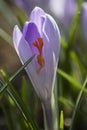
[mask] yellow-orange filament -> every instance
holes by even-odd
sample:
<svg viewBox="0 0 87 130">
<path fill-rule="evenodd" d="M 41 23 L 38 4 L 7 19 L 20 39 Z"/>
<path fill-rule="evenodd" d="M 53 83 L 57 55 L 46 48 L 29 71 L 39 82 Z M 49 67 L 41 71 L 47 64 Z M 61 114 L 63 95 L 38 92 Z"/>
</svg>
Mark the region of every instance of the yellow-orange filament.
<svg viewBox="0 0 87 130">
<path fill-rule="evenodd" d="M 45 62 L 44 63 L 44 59 L 42 55 L 43 42 L 43 39 L 42 38 L 38 38 L 37 41 L 36 40 L 33 44 L 38 50 L 39 54 L 37 56 L 37 61 L 40 66 L 39 67 L 37 70 L 37 73 L 39 73 L 43 67 Z"/>
</svg>

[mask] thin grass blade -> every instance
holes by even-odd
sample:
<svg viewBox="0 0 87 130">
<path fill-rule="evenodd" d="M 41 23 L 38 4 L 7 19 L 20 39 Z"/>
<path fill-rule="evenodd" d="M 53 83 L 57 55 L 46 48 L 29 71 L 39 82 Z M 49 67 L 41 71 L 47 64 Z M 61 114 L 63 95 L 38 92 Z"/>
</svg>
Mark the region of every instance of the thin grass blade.
<svg viewBox="0 0 87 130">
<path fill-rule="evenodd" d="M 22 114 L 22 115 L 24 118 L 28 126 L 28 129 L 31 130 L 37 130 L 37 128 L 36 124 L 32 118 L 32 117 L 28 110 L 26 105 L 25 104 L 22 99 L 16 91 L 13 86 L 9 80 L 8 75 L 3 71 L 2 70 L 2 74 L 4 78 L 7 83 L 8 87 L 6 90 L 7 93 L 15 103 L 19 109 Z"/>
<path fill-rule="evenodd" d="M 12 75 L 10 79 L 9 77 L 9 82 L 10 82 L 14 79 L 15 79 L 16 76 L 29 64 L 33 59 L 35 55 L 34 55 L 27 61 L 26 62 L 26 63 L 19 68 L 15 73 L 13 76 Z M 3 84 L 3 85 L 0 90 L 0 94 L 4 92 L 8 85 L 8 83 L 7 83 Z"/>
</svg>

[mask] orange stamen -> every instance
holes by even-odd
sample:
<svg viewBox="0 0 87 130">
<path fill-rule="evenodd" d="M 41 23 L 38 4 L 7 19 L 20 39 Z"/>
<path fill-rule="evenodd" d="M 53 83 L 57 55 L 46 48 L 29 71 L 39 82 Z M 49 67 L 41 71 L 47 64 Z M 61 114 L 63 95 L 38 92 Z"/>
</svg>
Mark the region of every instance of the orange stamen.
<svg viewBox="0 0 87 130">
<path fill-rule="evenodd" d="M 43 42 L 43 39 L 42 38 L 38 38 L 37 41 L 36 40 L 33 44 L 38 50 L 39 54 L 37 56 L 37 61 L 40 66 L 37 70 L 37 73 L 39 73 L 43 67 L 44 65 L 44 59 L 42 55 Z"/>
</svg>

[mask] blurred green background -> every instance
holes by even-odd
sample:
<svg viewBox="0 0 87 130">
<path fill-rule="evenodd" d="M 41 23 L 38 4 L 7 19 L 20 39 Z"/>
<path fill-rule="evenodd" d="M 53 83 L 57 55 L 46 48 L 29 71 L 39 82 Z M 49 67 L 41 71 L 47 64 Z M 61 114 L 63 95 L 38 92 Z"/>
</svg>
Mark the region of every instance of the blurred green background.
<svg viewBox="0 0 87 130">
<path fill-rule="evenodd" d="M 60 30 L 61 36 L 61 49 L 60 53 L 59 66 L 58 64 L 59 69 L 63 71 L 63 74 L 62 72 L 57 70 L 57 74 L 58 96 L 58 103 L 59 113 L 62 109 L 64 112 L 64 130 L 68 130 L 69 129 L 72 118 L 73 113 L 75 109 L 77 99 L 85 80 L 87 77 L 87 42 L 84 38 L 82 29 L 81 24 L 81 8 L 79 8 L 79 3 L 77 0 L 76 2 L 78 6 L 77 12 L 76 13 L 68 32 L 66 33 L 63 23 L 65 21 L 61 21 L 53 11 L 51 6 L 50 5 L 50 0 L 46 1 L 47 0 L 38 2 L 30 0 L 30 4 L 29 11 L 30 12 L 26 13 L 26 10 L 20 6 L 13 0 L 0 0 L 0 70 L 3 69 L 7 72 L 9 76 L 13 75 L 21 65 L 21 64 L 13 46 L 12 36 L 14 25 L 18 24 L 21 29 L 24 23 L 24 22 L 28 20 L 29 19 L 29 15 L 32 9 L 37 5 L 44 9 L 44 10 L 52 15 L 55 19 L 56 20 Z M 12 82 L 18 93 L 23 100 L 27 106 L 31 114 L 33 119 L 35 120 L 38 125 L 40 129 L 43 129 L 43 115 L 41 105 L 39 100 L 33 88 L 31 83 L 26 74 L 23 70 Z M 27 129 L 26 124 L 23 119 L 20 112 L 10 97 L 4 91 L 4 93 L 0 95 L 0 130 L 22 130 Z M 87 130 L 87 90 L 85 93 L 85 90 L 82 94 L 78 108 L 76 116 L 75 115 L 73 130 Z M 3 76 L 0 72 L 0 79 L 3 80 Z M 53 1 L 56 2 L 55 0 Z M 58 1 L 57 2 L 59 5 Z M 86 83 L 85 86 L 86 88 Z"/>
</svg>

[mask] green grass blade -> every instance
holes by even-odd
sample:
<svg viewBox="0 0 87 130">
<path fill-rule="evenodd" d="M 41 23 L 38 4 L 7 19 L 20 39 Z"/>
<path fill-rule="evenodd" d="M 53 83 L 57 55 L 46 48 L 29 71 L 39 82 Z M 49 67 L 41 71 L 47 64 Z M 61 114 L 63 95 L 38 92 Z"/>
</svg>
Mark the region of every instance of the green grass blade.
<svg viewBox="0 0 87 130">
<path fill-rule="evenodd" d="M 22 79 L 21 94 L 22 98 L 25 103 L 26 105 L 27 103 L 27 82 L 24 76 Z"/>
<path fill-rule="evenodd" d="M 29 57 L 29 61 L 28 59 L 24 64 L 24 65 L 21 66 L 19 70 L 18 68 L 18 71 L 12 76 L 11 77 L 9 80 L 10 81 L 12 81 L 24 68 L 32 61 L 35 56 L 34 54 L 30 59 Z"/>
<path fill-rule="evenodd" d="M 15 15 L 12 11 L 9 6 L 4 0 L 0 0 L 0 11 L 6 20 L 10 25 L 11 26 L 13 27 L 14 25 L 19 23 Z"/>
<path fill-rule="evenodd" d="M 76 13 L 76 14 L 74 18 L 74 21 L 73 21 L 69 35 L 69 39 L 68 43 L 69 47 L 71 47 L 73 43 L 73 42 L 76 32 L 79 20 L 80 14 L 80 12 Z"/>
<path fill-rule="evenodd" d="M 6 121 L 7 127 L 8 125 L 9 130 L 15 130 L 14 126 L 13 125 L 12 121 L 10 117 L 10 114 L 8 112 L 6 107 L 2 104 L 1 103 L 1 107 L 3 111 Z"/>
<path fill-rule="evenodd" d="M 9 42 L 9 46 L 10 44 L 13 48 L 12 40 L 11 36 L 2 29 L 0 27 L 0 37 L 4 39 L 8 44 Z"/>
<path fill-rule="evenodd" d="M 60 75 L 72 84 L 73 86 L 74 87 L 79 90 L 81 90 L 83 86 L 78 82 L 76 81 L 78 80 L 76 80 L 72 77 L 60 69 L 57 69 L 58 74 Z M 83 90 L 87 95 L 87 89 L 85 88 L 83 88 Z"/>
<path fill-rule="evenodd" d="M 78 5 L 77 3 L 78 7 L 78 8 L 73 20 L 70 31 L 69 36 L 69 41 L 68 42 L 69 46 L 67 47 L 71 48 L 71 47 L 73 43 L 73 42 L 77 29 L 80 17 L 81 11 L 82 0 L 78 0 Z"/>
<path fill-rule="evenodd" d="M 29 64 L 33 59 L 35 55 L 34 55 L 27 61 L 26 62 L 23 66 L 19 67 L 21 68 L 17 70 L 13 76 L 12 75 L 10 79 L 9 77 L 9 82 L 10 82 L 14 79 L 15 79 L 16 76 Z M 3 91 L 4 92 L 8 85 L 8 83 L 6 83 L 1 87 L 0 91 L 0 95 Z"/>
<path fill-rule="evenodd" d="M 37 130 L 37 127 L 34 121 L 33 120 L 31 115 L 28 110 L 26 105 L 25 104 L 22 99 L 16 91 L 13 86 L 9 80 L 8 76 L 7 75 L 3 70 L 2 73 L 2 74 L 9 87 L 9 88 L 6 89 L 7 93 L 15 103 L 19 109 L 26 122 L 28 126 L 29 130 Z"/>
<path fill-rule="evenodd" d="M 71 100 L 67 99 L 64 97 L 59 97 L 58 101 L 64 105 L 70 106 L 70 107 L 74 108 L 74 105 Z"/>
<path fill-rule="evenodd" d="M 82 98 L 84 91 L 83 91 L 87 83 L 87 78 L 86 78 L 82 87 L 81 91 L 80 91 L 78 96 L 77 99 L 74 109 L 71 121 L 70 129 L 68 130 L 73 130 L 74 122 L 75 122 L 75 118 L 78 112 L 78 110 L 80 106 L 82 99 Z"/>
<path fill-rule="evenodd" d="M 61 41 L 62 42 L 60 42 L 63 48 L 67 49 L 68 48 L 68 44 L 62 36 Z"/>
</svg>

